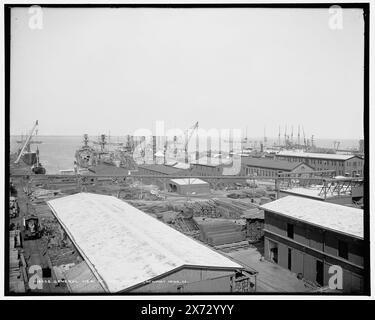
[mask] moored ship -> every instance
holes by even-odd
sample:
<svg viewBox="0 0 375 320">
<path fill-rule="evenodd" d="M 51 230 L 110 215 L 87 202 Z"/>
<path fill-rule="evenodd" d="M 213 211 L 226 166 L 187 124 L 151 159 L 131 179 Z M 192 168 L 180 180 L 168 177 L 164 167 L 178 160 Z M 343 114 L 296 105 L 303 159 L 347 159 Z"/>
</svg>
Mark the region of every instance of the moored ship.
<svg viewBox="0 0 375 320">
<path fill-rule="evenodd" d="M 38 121 L 37 119 L 30 133 L 25 140 L 21 139 L 22 140 L 16 142 L 22 145 L 18 149 L 16 153 L 10 155 L 10 159 L 11 169 L 14 172 L 30 173 L 39 174 L 45 174 L 46 170 L 43 166 L 40 161 L 39 152 L 38 146 L 35 151 L 31 151 L 31 144 L 40 144 L 40 141 L 33 141 L 34 134 L 37 135 Z"/>
<path fill-rule="evenodd" d="M 98 139 L 98 141 L 94 141 L 92 146 L 89 145 L 90 141 L 88 135 L 84 133 L 83 144 L 75 153 L 75 165 L 77 166 L 77 170 L 82 169 L 93 169 L 98 166 L 103 166 L 103 165 L 122 168 L 130 170 L 134 170 L 136 167 L 136 163 L 133 158 L 133 149 L 130 140 L 124 145 L 123 143 L 112 143 L 107 141 L 106 135 L 102 134 Z M 111 151 L 108 146 L 115 146 Z"/>
</svg>

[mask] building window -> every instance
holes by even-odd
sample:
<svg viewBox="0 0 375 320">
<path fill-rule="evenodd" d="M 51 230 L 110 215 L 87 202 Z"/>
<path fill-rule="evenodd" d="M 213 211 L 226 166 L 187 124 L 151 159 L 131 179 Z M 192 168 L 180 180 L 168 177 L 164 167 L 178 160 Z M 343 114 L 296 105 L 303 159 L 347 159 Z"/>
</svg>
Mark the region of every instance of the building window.
<svg viewBox="0 0 375 320">
<path fill-rule="evenodd" d="M 289 223 L 287 225 L 287 237 L 293 239 L 294 237 L 294 225 Z"/>
<path fill-rule="evenodd" d="M 338 253 L 339 257 L 346 259 L 348 259 L 348 246 L 347 242 L 346 242 L 339 240 L 338 243 Z"/>
</svg>

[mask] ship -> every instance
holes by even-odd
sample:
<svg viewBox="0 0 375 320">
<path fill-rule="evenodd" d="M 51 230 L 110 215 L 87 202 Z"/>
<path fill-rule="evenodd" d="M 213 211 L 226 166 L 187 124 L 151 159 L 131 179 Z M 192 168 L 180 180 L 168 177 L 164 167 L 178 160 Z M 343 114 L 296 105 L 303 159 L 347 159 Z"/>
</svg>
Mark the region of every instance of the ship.
<svg viewBox="0 0 375 320">
<path fill-rule="evenodd" d="M 33 141 L 33 136 L 37 135 L 38 129 L 38 121 L 37 119 L 30 133 L 24 141 L 23 137 L 16 142 L 20 144 L 20 146 L 15 154 L 11 154 L 10 158 L 11 168 L 13 171 L 25 173 L 44 174 L 46 173 L 46 169 L 43 166 L 40 160 L 39 148 L 37 147 L 35 151 L 31 151 L 31 144 L 40 144 L 42 141 Z"/>
<path fill-rule="evenodd" d="M 83 139 L 83 144 L 75 153 L 75 160 L 74 164 L 77 169 L 77 171 L 83 169 L 94 170 L 96 167 L 105 165 L 105 166 L 121 168 L 132 170 L 136 169 L 136 163 L 133 158 L 134 144 L 129 136 L 126 143 L 112 143 L 107 141 L 107 137 L 104 133 L 99 136 L 97 141 L 93 141 L 91 146 L 89 139 L 88 134 L 84 134 Z M 113 145 L 112 149 L 108 148 Z"/>
</svg>

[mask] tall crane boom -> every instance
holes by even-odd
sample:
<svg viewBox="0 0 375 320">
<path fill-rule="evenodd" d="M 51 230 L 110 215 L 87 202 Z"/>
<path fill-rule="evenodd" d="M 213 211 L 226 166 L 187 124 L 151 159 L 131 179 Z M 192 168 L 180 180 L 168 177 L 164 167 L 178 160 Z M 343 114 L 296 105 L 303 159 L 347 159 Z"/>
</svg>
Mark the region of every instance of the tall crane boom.
<svg viewBox="0 0 375 320">
<path fill-rule="evenodd" d="M 20 160 L 25 150 L 29 144 L 35 131 L 38 126 L 38 121 L 37 119 L 33 127 L 24 144 L 17 158 L 14 163 L 17 164 Z"/>
<path fill-rule="evenodd" d="M 198 122 L 196 122 L 192 128 L 190 130 L 191 130 L 189 135 L 189 128 L 186 133 L 186 140 L 184 148 L 185 152 L 185 163 L 188 163 L 188 145 L 191 138 L 194 132 L 194 131 L 198 129 Z M 198 140 L 198 137 L 197 138 Z"/>
</svg>

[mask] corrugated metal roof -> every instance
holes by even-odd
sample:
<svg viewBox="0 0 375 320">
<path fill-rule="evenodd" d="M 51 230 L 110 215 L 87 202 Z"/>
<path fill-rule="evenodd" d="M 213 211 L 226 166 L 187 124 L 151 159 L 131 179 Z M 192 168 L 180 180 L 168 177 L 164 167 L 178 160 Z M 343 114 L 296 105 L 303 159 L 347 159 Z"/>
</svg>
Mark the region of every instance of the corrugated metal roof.
<svg viewBox="0 0 375 320">
<path fill-rule="evenodd" d="M 232 163 L 232 159 L 221 158 L 207 157 L 202 157 L 197 160 L 191 161 L 191 164 L 198 165 L 210 166 L 213 167 L 230 165 Z"/>
<path fill-rule="evenodd" d="M 197 178 L 188 178 L 186 179 L 172 179 L 170 180 L 176 184 L 181 185 L 201 184 L 208 185 L 208 182 L 202 180 Z"/>
<path fill-rule="evenodd" d="M 363 238 L 363 210 L 317 200 L 293 196 L 288 196 L 263 205 L 260 208 L 293 218 L 310 224 L 318 226 L 338 232 L 354 236 L 359 238 Z"/>
<path fill-rule="evenodd" d="M 296 168 L 301 165 L 304 165 L 312 169 L 311 167 L 304 163 L 298 162 L 300 163 L 286 161 L 284 160 L 277 160 L 266 158 L 265 158 L 264 158 L 242 157 L 241 162 L 242 160 L 242 164 L 250 166 L 264 168 L 277 170 L 290 171 L 294 170 Z"/>
<path fill-rule="evenodd" d="M 169 166 L 162 164 L 147 164 L 143 165 L 139 165 L 138 168 L 149 170 L 163 174 L 169 175 L 169 174 L 173 175 L 174 174 L 183 174 L 184 170 L 179 168 L 174 168 L 176 167 Z"/>
<path fill-rule="evenodd" d="M 313 158 L 319 159 L 338 160 L 347 160 L 351 158 L 356 157 L 355 155 L 334 154 L 316 153 L 312 153 L 296 151 L 288 150 L 283 150 L 285 151 L 281 151 L 276 154 L 278 156 L 292 156 L 296 157 Z"/>
<path fill-rule="evenodd" d="M 92 270 L 103 282 L 109 292 L 118 292 L 175 269 L 187 265 L 235 269 L 243 267 L 238 264 L 192 239 L 121 200 L 111 196 L 86 193 L 81 193 L 48 201 L 48 204 Z"/>
</svg>

